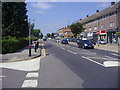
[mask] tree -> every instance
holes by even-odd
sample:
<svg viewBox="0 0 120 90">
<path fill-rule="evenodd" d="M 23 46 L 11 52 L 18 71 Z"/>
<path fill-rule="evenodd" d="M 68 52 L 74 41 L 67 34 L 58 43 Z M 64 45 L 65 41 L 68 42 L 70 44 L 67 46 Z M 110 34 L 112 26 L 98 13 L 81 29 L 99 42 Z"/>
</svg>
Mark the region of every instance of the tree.
<svg viewBox="0 0 120 90">
<path fill-rule="evenodd" d="M 55 33 L 51 33 L 51 38 L 56 38 L 54 37 Z"/>
<path fill-rule="evenodd" d="M 28 35 L 29 30 L 28 29 L 28 22 L 27 18 L 28 18 L 26 14 L 27 12 L 26 8 L 26 4 L 23 2 L 3 2 L 2 5 L 2 36 L 6 36 L 10 35 L 8 36 L 23 37 L 27 37 Z"/>
<path fill-rule="evenodd" d="M 43 37 L 43 34 L 41 32 L 39 36 L 42 40 Z"/>
<path fill-rule="evenodd" d="M 51 37 L 51 35 L 52 34 L 48 33 L 47 32 L 46 37 Z"/>
<path fill-rule="evenodd" d="M 78 22 L 76 23 L 74 23 L 69 26 L 69 27 L 71 30 L 75 38 L 77 37 L 77 34 L 79 34 L 85 30 L 85 28 L 83 28 L 83 24 L 82 24 Z"/>
<path fill-rule="evenodd" d="M 36 37 L 39 37 L 39 33 L 41 32 L 40 29 L 35 29 L 31 31 L 31 34 Z"/>
</svg>

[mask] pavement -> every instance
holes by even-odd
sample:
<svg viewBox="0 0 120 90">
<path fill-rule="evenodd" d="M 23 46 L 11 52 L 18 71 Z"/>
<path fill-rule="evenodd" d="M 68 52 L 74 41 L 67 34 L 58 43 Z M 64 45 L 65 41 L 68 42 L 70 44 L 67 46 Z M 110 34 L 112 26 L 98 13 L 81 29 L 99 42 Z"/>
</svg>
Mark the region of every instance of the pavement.
<svg viewBox="0 0 120 90">
<path fill-rule="evenodd" d="M 40 43 L 36 53 L 34 50 L 34 46 L 32 43 L 31 48 L 31 56 L 29 56 L 29 46 L 27 46 L 17 51 L 18 52 L 4 54 L 0 54 L 0 56 L 3 58 L 0 58 L 0 61 L 1 63 L 6 62 L 14 62 L 26 60 L 32 59 L 37 57 L 41 56 L 42 43 L 41 45 Z"/>
<path fill-rule="evenodd" d="M 113 52 L 119 53 L 120 49 L 119 51 L 120 48 L 120 46 L 119 48 L 117 44 L 103 44 L 105 45 L 101 44 L 96 44 L 94 47 L 94 48 L 102 50 L 105 50 Z M 71 42 L 69 43 L 72 44 L 77 45 L 77 43 Z"/>
</svg>

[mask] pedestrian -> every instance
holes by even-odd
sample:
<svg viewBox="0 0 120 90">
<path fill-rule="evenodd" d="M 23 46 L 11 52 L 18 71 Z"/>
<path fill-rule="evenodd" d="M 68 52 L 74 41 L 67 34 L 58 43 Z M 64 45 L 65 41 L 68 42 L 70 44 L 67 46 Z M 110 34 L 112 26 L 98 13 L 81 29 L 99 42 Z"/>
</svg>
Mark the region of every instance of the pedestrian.
<svg viewBox="0 0 120 90">
<path fill-rule="evenodd" d="M 38 40 L 35 44 L 34 49 L 36 53 L 37 51 L 38 46 L 39 48 L 39 44 Z"/>
</svg>

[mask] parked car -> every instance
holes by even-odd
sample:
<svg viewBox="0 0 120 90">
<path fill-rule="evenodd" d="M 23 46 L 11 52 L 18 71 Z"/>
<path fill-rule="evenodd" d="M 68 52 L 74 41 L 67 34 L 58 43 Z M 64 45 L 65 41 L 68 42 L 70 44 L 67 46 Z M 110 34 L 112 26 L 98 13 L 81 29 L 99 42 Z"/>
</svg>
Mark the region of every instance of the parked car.
<svg viewBox="0 0 120 90">
<path fill-rule="evenodd" d="M 76 38 L 72 38 L 71 37 L 70 42 L 76 42 L 78 40 Z"/>
<path fill-rule="evenodd" d="M 61 42 L 61 44 L 68 44 L 68 40 L 66 39 L 62 39 Z"/>
<path fill-rule="evenodd" d="M 106 41 L 102 39 L 103 40 L 98 40 L 97 43 L 100 44 L 107 44 L 107 42 Z"/>
<path fill-rule="evenodd" d="M 64 38 L 67 39 L 68 42 L 70 42 L 70 39 L 72 38 Z"/>
<path fill-rule="evenodd" d="M 94 44 L 89 40 L 79 40 L 78 47 L 79 48 L 85 48 L 83 49 L 87 48 L 91 48 L 94 49 Z"/>
<path fill-rule="evenodd" d="M 55 41 L 56 43 L 60 43 L 61 41 L 61 39 L 56 39 Z"/>
</svg>

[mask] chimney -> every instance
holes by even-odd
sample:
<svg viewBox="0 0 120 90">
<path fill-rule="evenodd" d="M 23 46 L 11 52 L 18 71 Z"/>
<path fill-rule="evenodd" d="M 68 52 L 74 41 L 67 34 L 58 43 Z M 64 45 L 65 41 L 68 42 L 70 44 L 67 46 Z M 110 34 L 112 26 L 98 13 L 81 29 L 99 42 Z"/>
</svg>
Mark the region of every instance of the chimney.
<svg viewBox="0 0 120 90">
<path fill-rule="evenodd" d="M 115 3 L 116 2 L 111 2 L 111 6 L 113 6 Z"/>
<path fill-rule="evenodd" d="M 96 13 L 100 12 L 98 11 L 100 10 L 96 10 Z"/>
<path fill-rule="evenodd" d="M 86 16 L 89 17 L 89 15 Z"/>
</svg>

